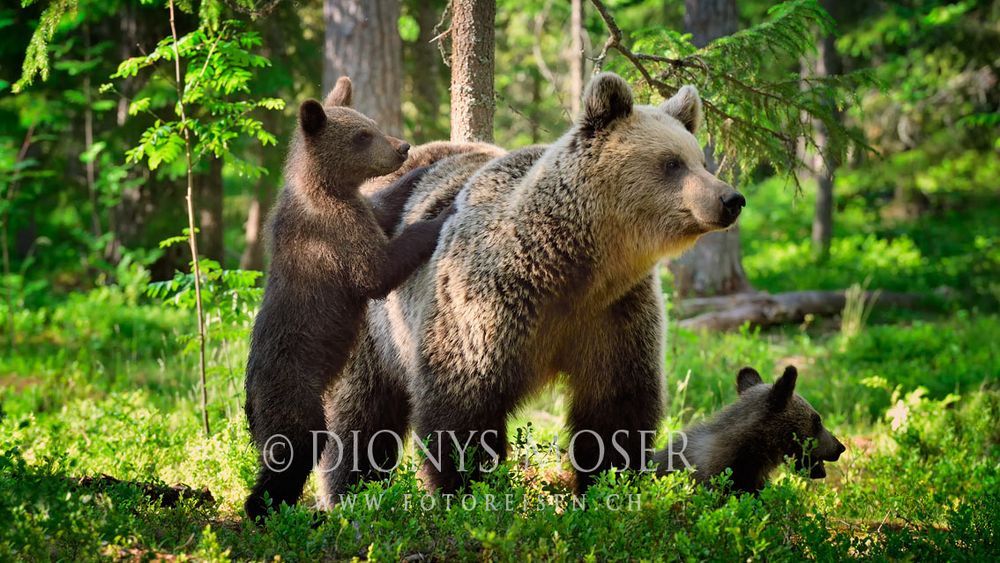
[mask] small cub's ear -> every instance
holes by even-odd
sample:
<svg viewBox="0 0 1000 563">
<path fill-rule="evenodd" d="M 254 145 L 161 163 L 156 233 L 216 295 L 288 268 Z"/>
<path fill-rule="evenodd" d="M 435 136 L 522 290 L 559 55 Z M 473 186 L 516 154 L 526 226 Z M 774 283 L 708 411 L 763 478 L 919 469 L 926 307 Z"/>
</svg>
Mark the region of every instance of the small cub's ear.
<svg viewBox="0 0 1000 563">
<path fill-rule="evenodd" d="M 763 381 L 759 373 L 753 368 L 748 366 L 741 369 L 738 374 L 737 379 L 737 389 L 739 394 L 742 395 L 745 391 L 754 386 L 763 383 Z"/>
<path fill-rule="evenodd" d="M 797 369 L 793 366 L 788 366 L 781 377 L 775 382 L 770 391 L 768 399 L 772 410 L 779 411 L 784 409 L 788 404 L 793 395 L 797 378 Z"/>
<path fill-rule="evenodd" d="M 317 100 L 307 100 L 301 104 L 299 111 L 299 122 L 305 134 L 310 135 L 314 135 L 320 131 L 325 127 L 327 119 L 326 113 L 322 105 Z"/>
<path fill-rule="evenodd" d="M 324 105 L 329 106 L 351 106 L 352 102 L 352 83 L 349 77 L 343 76 L 338 79 L 336 84 L 324 101 Z"/>
<path fill-rule="evenodd" d="M 685 85 L 672 97 L 664 102 L 659 106 L 661 110 L 674 117 L 679 120 L 686 129 L 693 134 L 697 131 L 701 124 L 703 111 L 702 104 L 698 91 L 694 86 L 689 85 Z"/>
<path fill-rule="evenodd" d="M 591 133 L 606 127 L 616 120 L 631 115 L 633 108 L 633 98 L 631 89 L 626 81 L 618 75 L 611 73 L 601 73 L 592 79 L 585 92 L 583 102 L 584 106 L 583 113 L 580 119 L 584 129 Z"/>
</svg>

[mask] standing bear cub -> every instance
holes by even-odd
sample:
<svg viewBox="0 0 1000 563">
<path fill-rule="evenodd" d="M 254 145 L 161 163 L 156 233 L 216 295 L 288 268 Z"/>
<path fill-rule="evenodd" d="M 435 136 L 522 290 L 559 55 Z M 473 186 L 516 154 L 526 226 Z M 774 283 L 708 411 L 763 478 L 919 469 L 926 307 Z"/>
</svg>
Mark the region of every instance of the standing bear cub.
<svg viewBox="0 0 1000 563">
<path fill-rule="evenodd" d="M 365 180 L 395 171 L 406 161 L 409 145 L 382 133 L 373 121 L 350 108 L 351 82 L 344 76 L 322 104 L 310 99 L 300 106 L 298 128 L 290 148 L 285 171 L 287 182 L 269 222 L 269 240 L 272 263 L 261 308 L 254 325 L 246 373 L 246 412 L 252 436 L 260 453 L 261 469 L 244 509 L 252 520 L 266 513 L 265 492 L 274 505 L 296 502 L 324 444 L 325 423 L 322 396 L 351 353 L 369 300 L 383 298 L 431 255 L 448 211 L 431 220 L 415 222 L 389 241 L 386 235 L 396 224 L 410 190 L 423 171 L 415 170 L 366 200 L 357 190 Z"/>
<path fill-rule="evenodd" d="M 470 172 L 445 160 L 433 165 L 412 192 L 405 222 L 417 221 L 454 199 L 459 210 L 445 228 L 433 258 L 384 302 L 374 305 L 367 314 L 368 328 L 329 402 L 330 431 L 343 441 L 329 440 L 322 460 L 324 501 L 334 503 L 352 482 L 393 466 L 399 455 L 399 443 L 381 437 L 404 434 L 412 422 L 419 438 L 428 438 L 425 472 L 432 487 L 451 492 L 494 466 L 507 450 L 507 418 L 529 397 L 562 373 L 569 395 L 570 457 L 576 471 L 578 492 L 586 489 L 596 474 L 611 467 L 640 469 L 643 448 L 659 424 L 663 401 L 663 305 L 656 263 L 689 248 L 701 235 L 732 225 L 745 203 L 743 196 L 705 169 L 705 156 L 694 134 L 701 123 L 702 107 L 697 91 L 688 85 L 659 106 L 636 105 L 629 85 L 618 75 L 606 73 L 594 77 L 584 97 L 584 111 L 555 144 L 510 152 Z M 451 168 L 463 178 L 457 182 L 447 176 Z"/>
<path fill-rule="evenodd" d="M 835 462 L 845 450 L 844 445 L 823 426 L 821 417 L 809 403 L 795 391 L 798 370 L 790 365 L 774 384 L 765 384 L 757 371 L 747 366 L 740 370 L 737 377 L 739 400 L 727 407 L 709 421 L 683 431 L 684 439 L 680 448 L 673 441 L 669 447 L 656 453 L 654 457 L 659 474 L 682 469 L 689 465 L 694 468 L 694 479 L 704 482 L 730 468 L 733 490 L 744 492 L 757 492 L 764 486 L 770 473 L 788 457 L 793 458 L 797 470 L 809 469 L 810 478 L 819 479 L 826 477 L 824 462 Z"/>
</svg>

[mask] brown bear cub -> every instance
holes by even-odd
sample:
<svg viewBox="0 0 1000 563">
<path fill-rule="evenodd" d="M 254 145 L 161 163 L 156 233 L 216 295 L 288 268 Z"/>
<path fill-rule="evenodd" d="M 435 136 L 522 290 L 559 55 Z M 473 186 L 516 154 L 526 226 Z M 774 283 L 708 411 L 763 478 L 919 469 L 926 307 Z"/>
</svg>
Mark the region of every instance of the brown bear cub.
<svg viewBox="0 0 1000 563">
<path fill-rule="evenodd" d="M 797 470 L 809 469 L 810 478 L 819 479 L 826 477 L 824 462 L 836 462 L 846 448 L 823 425 L 820 416 L 803 397 L 794 392 L 797 376 L 796 368 L 789 365 L 775 384 L 764 384 L 759 373 L 751 367 L 742 368 L 737 377 L 738 401 L 730 405 L 709 421 L 684 430 L 681 437 L 675 434 L 669 447 L 656 453 L 654 457 L 659 475 L 683 469 L 688 465 L 694 466 L 694 479 L 704 483 L 729 467 L 732 471 L 732 486 L 735 491 L 755 493 L 762 489 L 770 473 L 784 462 L 785 457 L 793 457 Z"/>
<path fill-rule="evenodd" d="M 271 497 L 273 507 L 296 502 L 326 440 L 323 394 L 340 372 L 355 344 L 369 300 L 383 298 L 432 255 L 441 228 L 451 209 L 429 220 L 412 223 L 391 240 L 387 239 L 423 170 L 412 171 L 367 200 L 357 190 L 364 181 L 397 170 L 407 158 L 408 144 L 383 134 L 372 120 L 350 108 L 351 82 L 342 77 L 323 104 L 310 99 L 299 107 L 299 126 L 291 144 L 285 170 L 287 182 L 269 221 L 269 243 L 272 260 L 262 305 L 254 324 L 246 373 L 246 412 L 252 436 L 260 453 L 261 469 L 244 509 L 252 520 L 266 514 L 265 493 Z"/>
</svg>

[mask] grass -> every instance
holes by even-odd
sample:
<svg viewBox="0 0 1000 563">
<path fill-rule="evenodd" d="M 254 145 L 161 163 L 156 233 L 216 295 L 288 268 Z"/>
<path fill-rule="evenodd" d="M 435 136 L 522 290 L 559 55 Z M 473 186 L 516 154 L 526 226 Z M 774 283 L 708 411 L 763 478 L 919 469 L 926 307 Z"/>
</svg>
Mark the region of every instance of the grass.
<svg viewBox="0 0 1000 563">
<path fill-rule="evenodd" d="M 589 559 L 876 559 L 996 560 L 1000 499 L 1000 386 L 1000 355 L 995 344 L 1000 327 L 993 276 L 998 260 L 999 227 L 975 204 L 886 229 L 879 226 L 861 199 L 851 198 L 841 212 L 830 264 L 814 265 L 807 245 L 809 201 L 792 202 L 778 184 L 764 184 L 752 192 L 744 227 L 747 271 L 756 287 L 768 290 L 847 287 L 870 278 L 870 287 L 933 294 L 946 285 L 950 296 L 931 312 L 880 311 L 844 332 L 837 321 L 816 320 L 769 331 L 703 335 L 670 327 L 665 361 L 669 401 L 664 428 L 676 429 L 710 414 L 735 398 L 735 373 L 750 364 L 772 379 L 787 362 L 800 366 L 799 390 L 850 449 L 822 481 L 810 481 L 785 468 L 759 496 L 733 496 L 712 488 L 696 487 L 683 473 L 660 479 L 610 474 L 588 493 L 586 511 L 575 508 L 568 496 L 560 467 L 528 468 L 510 462 L 461 499 L 425 498 L 412 467 L 398 469 L 390 480 L 361 487 L 358 502 L 320 515 L 306 508 L 283 509 L 261 530 L 241 520 L 240 505 L 255 472 L 255 459 L 240 408 L 246 325 L 220 315 L 210 379 L 213 436 L 201 435 L 194 358 L 184 350 L 192 319 L 187 311 L 164 306 L 141 296 L 147 278 L 134 266 L 119 282 L 12 312 L 18 328 L 17 347 L 0 361 L 0 560 L 87 560 L 108 558 L 281 559 Z M 541 439 L 560 433 L 566 399 L 558 387 L 544 391 L 511 421 L 510 435 L 530 424 Z M 189 500 L 168 507 L 142 493 L 141 484 L 150 482 L 208 487 L 217 502 L 203 506 Z M 125 482 L 103 489 L 78 485 L 78 477 L 105 474 Z"/>
</svg>

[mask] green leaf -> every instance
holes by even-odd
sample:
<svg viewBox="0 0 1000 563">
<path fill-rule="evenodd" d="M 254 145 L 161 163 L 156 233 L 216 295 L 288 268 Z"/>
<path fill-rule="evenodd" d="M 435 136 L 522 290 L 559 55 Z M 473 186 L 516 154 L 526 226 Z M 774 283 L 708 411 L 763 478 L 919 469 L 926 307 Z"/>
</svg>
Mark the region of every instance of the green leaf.
<svg viewBox="0 0 1000 563">
<path fill-rule="evenodd" d="M 403 41 L 410 42 L 414 42 L 418 39 L 420 31 L 420 26 L 413 16 L 404 14 L 399 17 L 398 24 L 398 31 Z"/>
<path fill-rule="evenodd" d="M 80 154 L 80 162 L 87 163 L 94 162 L 96 158 L 106 147 L 106 143 L 102 141 L 98 141 L 91 145 L 90 149 Z"/>
<path fill-rule="evenodd" d="M 134 116 L 141 112 L 149 111 L 151 103 L 151 98 L 147 97 L 143 97 L 135 99 L 129 104 L 128 113 L 130 116 Z"/>
</svg>

